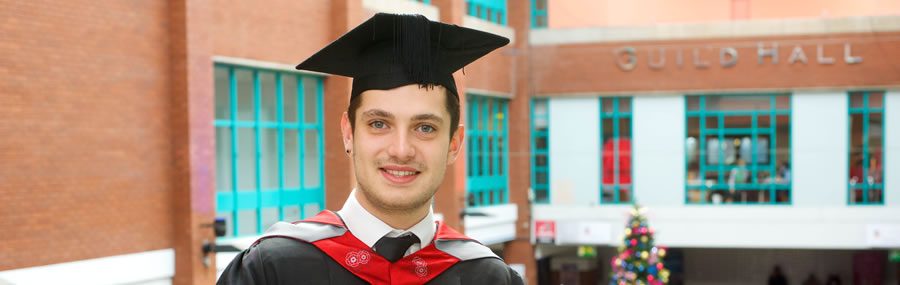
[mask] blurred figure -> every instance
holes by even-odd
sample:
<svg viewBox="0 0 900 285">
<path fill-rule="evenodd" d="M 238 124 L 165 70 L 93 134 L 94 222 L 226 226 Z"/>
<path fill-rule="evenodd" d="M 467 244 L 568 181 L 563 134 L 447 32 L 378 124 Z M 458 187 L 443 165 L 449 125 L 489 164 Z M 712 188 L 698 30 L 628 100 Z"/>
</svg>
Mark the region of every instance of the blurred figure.
<svg viewBox="0 0 900 285">
<path fill-rule="evenodd" d="M 825 284 L 826 285 L 841 285 L 841 280 L 839 276 L 833 274 L 829 276 Z"/>
<path fill-rule="evenodd" d="M 791 180 L 791 174 L 790 165 L 788 162 L 784 162 L 779 165 L 779 167 L 777 171 L 776 183 L 783 184 L 790 184 Z"/>
<path fill-rule="evenodd" d="M 810 273 L 808 277 L 803 283 L 803 285 L 821 285 L 821 283 L 817 278 L 814 273 Z"/>
<path fill-rule="evenodd" d="M 783 274 L 780 266 L 776 265 L 773 269 L 773 271 L 770 275 L 770 276 L 768 280 L 768 285 L 787 285 L 788 283 L 787 279 L 786 278 Z"/>
</svg>

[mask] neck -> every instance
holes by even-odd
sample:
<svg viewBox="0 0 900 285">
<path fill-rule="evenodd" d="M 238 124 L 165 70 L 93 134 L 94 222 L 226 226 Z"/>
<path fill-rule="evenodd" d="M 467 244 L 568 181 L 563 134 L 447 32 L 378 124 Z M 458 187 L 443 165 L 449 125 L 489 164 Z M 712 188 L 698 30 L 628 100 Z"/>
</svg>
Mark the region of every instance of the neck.
<svg viewBox="0 0 900 285">
<path fill-rule="evenodd" d="M 430 201 L 419 207 L 412 209 L 397 210 L 391 209 L 385 209 L 377 207 L 368 201 L 359 190 L 355 194 L 357 200 L 364 209 L 383 222 L 395 229 L 402 230 L 407 230 L 411 228 L 428 215 L 430 208 Z"/>
</svg>

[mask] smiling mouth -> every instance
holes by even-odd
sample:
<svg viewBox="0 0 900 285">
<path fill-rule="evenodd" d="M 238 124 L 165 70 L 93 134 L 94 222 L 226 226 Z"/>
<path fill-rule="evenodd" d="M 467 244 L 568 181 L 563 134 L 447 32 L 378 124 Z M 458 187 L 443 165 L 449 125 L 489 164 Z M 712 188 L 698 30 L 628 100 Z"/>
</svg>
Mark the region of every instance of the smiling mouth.
<svg viewBox="0 0 900 285">
<path fill-rule="evenodd" d="M 397 170 L 393 169 L 379 168 L 380 172 L 381 172 L 385 179 L 394 184 L 406 184 L 411 182 L 416 179 L 421 172 L 414 170 Z"/>
</svg>

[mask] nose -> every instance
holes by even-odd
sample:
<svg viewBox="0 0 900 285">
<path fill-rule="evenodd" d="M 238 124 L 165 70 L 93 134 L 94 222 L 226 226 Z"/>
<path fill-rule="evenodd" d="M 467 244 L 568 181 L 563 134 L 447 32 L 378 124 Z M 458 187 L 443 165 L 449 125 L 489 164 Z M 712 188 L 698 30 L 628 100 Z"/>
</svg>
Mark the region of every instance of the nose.
<svg viewBox="0 0 900 285">
<path fill-rule="evenodd" d="M 415 150 L 414 146 L 411 141 L 412 137 L 408 132 L 400 131 L 402 132 L 397 132 L 393 139 L 391 140 L 391 144 L 388 149 L 388 154 L 399 162 L 406 162 L 413 159 L 415 155 Z"/>
</svg>

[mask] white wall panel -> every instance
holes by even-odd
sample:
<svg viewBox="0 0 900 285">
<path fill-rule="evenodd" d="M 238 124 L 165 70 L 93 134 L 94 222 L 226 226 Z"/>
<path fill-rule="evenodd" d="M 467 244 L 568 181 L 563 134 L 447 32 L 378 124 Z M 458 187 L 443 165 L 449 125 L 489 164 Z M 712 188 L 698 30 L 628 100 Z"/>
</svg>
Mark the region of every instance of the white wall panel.
<svg viewBox="0 0 900 285">
<path fill-rule="evenodd" d="M 643 205 L 650 206 L 667 206 L 680 205 L 684 203 L 685 182 L 685 100 L 683 95 L 672 96 L 639 96 L 633 98 L 633 170 L 636 200 Z"/>
<path fill-rule="evenodd" d="M 885 113 L 885 165 L 884 170 L 885 194 L 885 206 L 894 207 L 900 207 L 900 89 L 886 92 Z"/>
<path fill-rule="evenodd" d="M 549 152 L 550 182 L 551 200 L 552 204 L 567 204 L 590 205 L 599 203 L 599 99 L 595 97 L 581 97 L 577 98 L 554 98 L 549 100 L 549 135 L 550 139 Z"/>
<path fill-rule="evenodd" d="M 826 91 L 824 92 L 797 92 L 792 95 L 792 141 L 791 145 L 792 157 L 792 204 L 796 206 L 847 206 L 848 175 L 848 96 L 846 91 Z"/>
</svg>

